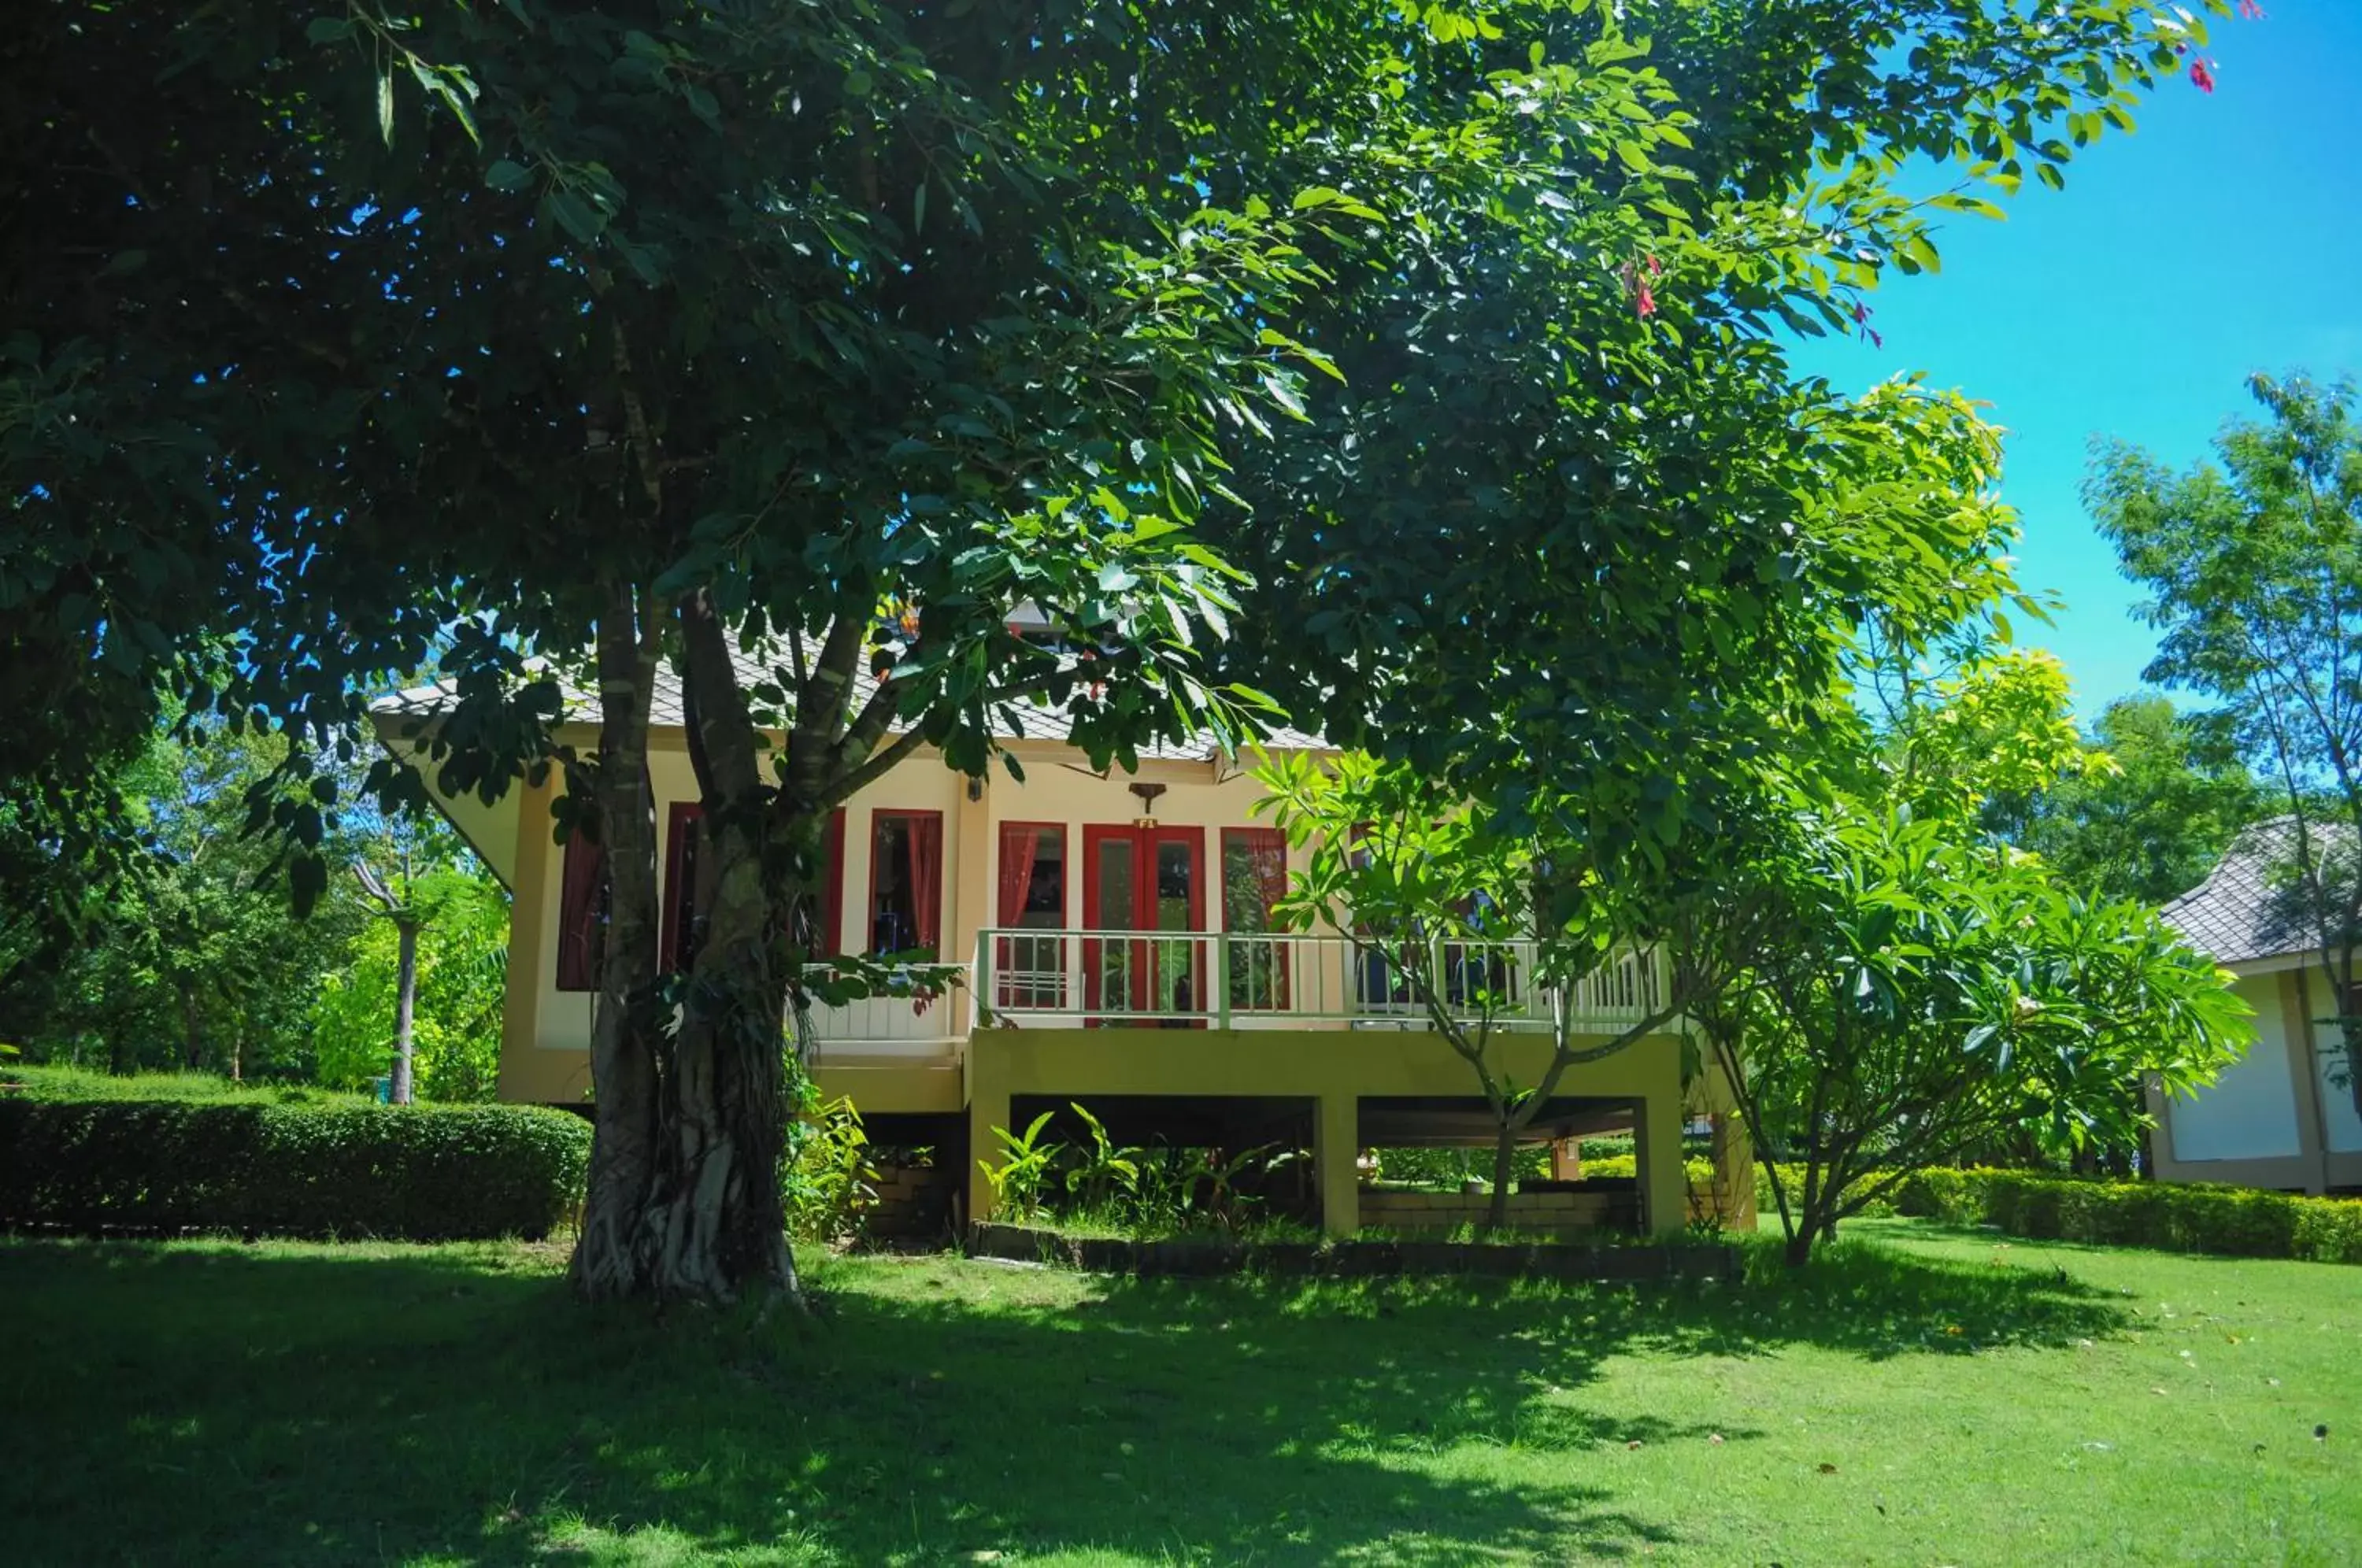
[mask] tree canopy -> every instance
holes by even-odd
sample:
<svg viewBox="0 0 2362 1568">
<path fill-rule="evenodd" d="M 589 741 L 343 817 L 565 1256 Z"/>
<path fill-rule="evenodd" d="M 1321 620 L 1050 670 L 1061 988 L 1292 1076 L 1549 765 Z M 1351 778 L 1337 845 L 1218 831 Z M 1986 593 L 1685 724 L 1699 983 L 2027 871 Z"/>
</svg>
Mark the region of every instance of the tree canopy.
<svg viewBox="0 0 2362 1568">
<path fill-rule="evenodd" d="M 2291 818 L 2293 855 L 2283 871 L 2297 925 L 2314 933 L 2328 994 L 2318 1005 L 2338 1022 L 2346 1082 L 2362 1107 L 2362 1019 L 2352 1003 L 2362 946 L 2362 431 L 2354 383 L 2255 376 L 2249 386 L 2265 417 L 2228 423 L 2214 443 L 2217 460 L 2178 474 L 2154 457 L 2122 443 L 2101 444 L 2094 451 L 2085 497 L 2133 579 L 2151 590 L 2146 612 L 2161 638 L 2147 679 L 2205 697 L 2267 781 L 2276 808 Z"/>
<path fill-rule="evenodd" d="M 2202 22 L 2119 1 L 1876 0 L 1857 6 L 1561 0 L 1397 9 L 1338 4 L 636 5 L 278 7 L 240 1 L 183 13 L 61 2 L 5 44 L 6 190 L 58 242 L 6 259 L 7 533 L 0 605 L 28 610 L 50 669 L 100 672 L 131 714 L 149 695 L 278 728 L 292 745 L 256 817 L 292 844 L 299 893 L 317 892 L 337 791 L 312 757 L 351 747 L 365 691 L 436 657 L 453 683 L 431 745 L 445 787 L 493 794 L 552 765 L 568 773 L 564 827 L 601 837 L 614 881 L 593 1057 L 601 1140 L 577 1280 L 590 1293 L 727 1294 L 793 1282 L 778 1216 L 782 1005 L 810 977 L 785 940 L 829 808 L 924 745 L 973 773 L 1030 710 L 1057 709 L 1087 751 L 1120 762 L 1153 734 L 1249 725 L 1264 699 L 1521 816 L 1537 767 L 1584 783 L 1551 802 L 1572 833 L 1657 858 L 1714 820 L 1719 780 L 1808 721 L 1837 678 L 1844 628 L 1879 603 L 1902 628 L 1955 619 L 2007 534 L 1986 491 L 1992 438 L 1959 402 L 1897 383 L 1855 402 L 1787 370 L 1781 332 L 1865 328 L 1877 277 L 1935 268 L 1934 223 L 2058 171 L 2205 39 Z M 654 672 L 682 671 L 713 878 L 689 972 L 659 968 L 645 751 Z M 596 751 L 565 755 L 552 733 L 564 674 L 599 693 Z M 1915 159 L 1958 174 L 1924 201 L 1903 188 Z M 386 761 L 370 787 L 415 801 L 415 781 Z M 1043 613 L 1050 637 L 1010 629 L 1021 603 Z"/>
</svg>

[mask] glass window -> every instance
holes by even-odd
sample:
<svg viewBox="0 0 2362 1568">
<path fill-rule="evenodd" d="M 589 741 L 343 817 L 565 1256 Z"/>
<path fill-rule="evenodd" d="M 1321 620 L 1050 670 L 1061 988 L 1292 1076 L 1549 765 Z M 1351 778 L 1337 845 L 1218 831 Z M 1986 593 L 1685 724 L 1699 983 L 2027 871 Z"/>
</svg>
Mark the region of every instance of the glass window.
<svg viewBox="0 0 2362 1568">
<path fill-rule="evenodd" d="M 943 834 L 941 812 L 881 812 L 873 814 L 870 892 L 866 928 L 869 953 L 879 955 L 939 951 Z"/>
<path fill-rule="evenodd" d="M 1268 933 L 1277 930 L 1275 908 L 1286 886 L 1286 848 L 1284 834 L 1274 829 L 1231 828 L 1221 833 L 1223 929 L 1231 933 Z M 1234 1010 L 1279 1010 L 1288 1006 L 1287 944 L 1281 941 L 1241 941 L 1234 938 L 1227 943 L 1229 1003 Z"/>
</svg>

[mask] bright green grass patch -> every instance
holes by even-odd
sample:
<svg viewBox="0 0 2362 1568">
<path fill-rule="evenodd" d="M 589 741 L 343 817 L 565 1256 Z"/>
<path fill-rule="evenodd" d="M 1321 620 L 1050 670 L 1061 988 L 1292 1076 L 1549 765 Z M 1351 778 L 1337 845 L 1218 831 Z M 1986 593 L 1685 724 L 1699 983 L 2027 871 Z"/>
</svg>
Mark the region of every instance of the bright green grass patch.
<svg viewBox="0 0 2362 1568">
<path fill-rule="evenodd" d="M 0 1243 L 10 1334 L 0 1365 L 0 1496 L 10 1562 L 783 1563 L 1555 1563 L 1630 1559 L 1692 1563 L 2345 1562 L 2362 1536 L 2362 1293 L 2350 1268 L 2016 1244 L 1876 1222 L 1821 1267 L 1746 1286 L 1521 1286 L 1490 1281 L 1131 1281 L 936 1258 L 829 1261 L 817 1317 L 580 1310 L 565 1295 L 560 1251 L 505 1246 Z"/>
<path fill-rule="evenodd" d="M 11 1063 L 0 1066 L 0 1093 L 38 1100 L 353 1105 L 376 1104 L 373 1097 L 305 1086 L 233 1080 L 217 1075 L 202 1073 L 145 1073 L 123 1076 L 62 1065 L 39 1066 Z"/>
</svg>

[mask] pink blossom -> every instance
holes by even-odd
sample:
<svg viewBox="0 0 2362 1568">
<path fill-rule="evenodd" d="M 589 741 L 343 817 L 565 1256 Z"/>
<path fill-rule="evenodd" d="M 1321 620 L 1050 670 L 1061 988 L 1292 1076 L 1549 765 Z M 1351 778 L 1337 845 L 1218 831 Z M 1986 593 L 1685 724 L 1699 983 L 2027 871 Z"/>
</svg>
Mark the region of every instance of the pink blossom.
<svg viewBox="0 0 2362 1568">
<path fill-rule="evenodd" d="M 2192 61 L 2189 72 L 2190 79 L 2201 91 L 2211 94 L 2214 89 L 2214 81 L 2209 62 L 2202 59 Z"/>
<path fill-rule="evenodd" d="M 2257 0 L 2237 0 L 2237 13 L 2241 18 L 2248 20 L 2262 20 L 2267 18 L 2267 14 Z"/>
<path fill-rule="evenodd" d="M 1648 283 L 1644 282 L 1638 285 L 1636 306 L 1638 316 L 1644 320 L 1653 315 L 1657 309 L 1652 291 Z"/>
</svg>

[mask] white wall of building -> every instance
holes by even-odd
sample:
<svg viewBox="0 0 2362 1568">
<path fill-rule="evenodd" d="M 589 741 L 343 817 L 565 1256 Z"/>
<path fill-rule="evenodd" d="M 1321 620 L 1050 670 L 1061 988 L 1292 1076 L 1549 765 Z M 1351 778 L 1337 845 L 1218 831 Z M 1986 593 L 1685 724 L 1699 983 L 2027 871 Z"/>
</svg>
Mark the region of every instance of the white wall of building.
<svg viewBox="0 0 2362 1568">
<path fill-rule="evenodd" d="M 2256 1042 L 2246 1055 L 2191 1099 L 2175 1099 L 2169 1107 L 2172 1157 L 2184 1162 L 2292 1156 L 2301 1153 L 2294 1083 L 2290 1066 L 2288 1032 L 2283 1014 L 2279 975 L 2268 974 L 2241 977 L 2235 989 L 2255 1010 Z"/>
<path fill-rule="evenodd" d="M 2333 1153 L 2362 1153 L 2362 1115 L 2356 1112 L 2351 1089 L 2342 1081 L 2345 1064 L 2345 1050 L 2334 1026 L 2317 1027 L 2314 1035 L 2315 1063 L 2326 1148 Z"/>
</svg>

